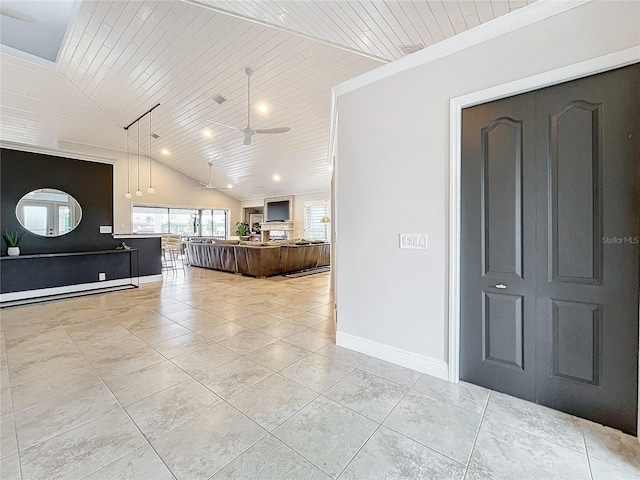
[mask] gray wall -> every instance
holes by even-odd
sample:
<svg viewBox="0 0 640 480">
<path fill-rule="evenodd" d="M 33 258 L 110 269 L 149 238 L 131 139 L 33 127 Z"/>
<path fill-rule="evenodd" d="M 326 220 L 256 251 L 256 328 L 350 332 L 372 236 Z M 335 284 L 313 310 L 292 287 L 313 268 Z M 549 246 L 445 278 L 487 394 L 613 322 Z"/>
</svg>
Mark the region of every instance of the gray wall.
<svg viewBox="0 0 640 480">
<path fill-rule="evenodd" d="M 349 92 L 338 96 L 338 119 L 336 174 L 337 178 L 337 269 L 338 343 L 354 348 L 369 344 L 369 351 L 420 368 L 433 362 L 446 372 L 448 333 L 447 317 L 448 313 L 449 149 L 450 136 L 449 111 L 451 98 L 531 76 L 640 45 L 640 2 L 598 2 L 585 4 L 442 58 L 390 76 L 385 74 L 395 67 L 391 64 L 335 88 L 337 92 Z M 399 232 L 428 234 L 428 251 L 399 250 Z M 484 27 L 495 28 L 510 19 L 504 17 Z M 377 75 L 385 78 L 369 83 Z"/>
</svg>

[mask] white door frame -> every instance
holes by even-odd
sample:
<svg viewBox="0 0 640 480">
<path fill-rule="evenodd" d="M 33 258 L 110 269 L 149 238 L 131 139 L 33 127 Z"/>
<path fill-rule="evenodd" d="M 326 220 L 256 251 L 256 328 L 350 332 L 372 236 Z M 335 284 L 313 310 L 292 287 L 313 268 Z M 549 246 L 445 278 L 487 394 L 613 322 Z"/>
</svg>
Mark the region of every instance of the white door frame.
<svg viewBox="0 0 640 480">
<path fill-rule="evenodd" d="M 460 203 L 461 187 L 460 183 L 462 126 L 462 109 L 469 107 L 584 77 L 640 62 L 640 49 L 636 47 L 518 80 L 450 99 L 450 187 L 449 210 L 450 214 L 449 239 L 449 312 L 448 316 L 449 334 L 449 382 L 459 383 L 460 315 Z M 639 426 L 640 424 L 640 407 L 639 409 Z"/>
</svg>

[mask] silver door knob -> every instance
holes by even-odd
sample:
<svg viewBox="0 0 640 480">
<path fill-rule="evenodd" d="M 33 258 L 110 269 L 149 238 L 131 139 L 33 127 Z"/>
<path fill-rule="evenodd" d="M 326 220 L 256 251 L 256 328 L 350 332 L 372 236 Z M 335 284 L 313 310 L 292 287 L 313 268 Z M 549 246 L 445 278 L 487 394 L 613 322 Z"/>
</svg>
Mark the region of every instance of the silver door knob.
<svg viewBox="0 0 640 480">
<path fill-rule="evenodd" d="M 497 284 L 496 283 L 495 288 L 500 289 L 505 289 L 508 287 L 504 284 Z"/>
</svg>

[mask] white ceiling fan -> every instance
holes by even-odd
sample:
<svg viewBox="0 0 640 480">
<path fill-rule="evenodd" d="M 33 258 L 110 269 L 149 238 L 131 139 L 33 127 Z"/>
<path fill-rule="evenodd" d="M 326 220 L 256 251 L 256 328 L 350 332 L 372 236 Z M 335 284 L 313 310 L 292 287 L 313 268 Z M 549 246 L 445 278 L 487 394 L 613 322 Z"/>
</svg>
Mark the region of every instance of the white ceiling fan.
<svg viewBox="0 0 640 480">
<path fill-rule="evenodd" d="M 250 93 L 250 78 L 254 72 L 250 67 L 246 67 L 245 72 L 247 76 L 247 96 L 248 100 L 247 115 L 248 116 L 247 125 L 245 128 L 241 128 L 210 120 L 211 123 L 239 131 L 244 135 L 244 145 L 250 145 L 251 143 L 252 136 L 256 134 L 272 134 L 285 133 L 290 131 L 291 127 L 282 127 L 263 129 L 252 129 L 250 125 L 250 112 L 251 108 Z"/>
<path fill-rule="evenodd" d="M 208 162 L 209 170 L 209 182 L 206 184 L 202 182 L 198 182 L 203 186 L 198 188 L 199 189 L 213 189 L 220 190 L 229 189 L 233 189 L 233 185 L 230 184 L 226 186 L 216 186 L 212 184 L 212 167 L 217 156 L 216 157 Z"/>
</svg>

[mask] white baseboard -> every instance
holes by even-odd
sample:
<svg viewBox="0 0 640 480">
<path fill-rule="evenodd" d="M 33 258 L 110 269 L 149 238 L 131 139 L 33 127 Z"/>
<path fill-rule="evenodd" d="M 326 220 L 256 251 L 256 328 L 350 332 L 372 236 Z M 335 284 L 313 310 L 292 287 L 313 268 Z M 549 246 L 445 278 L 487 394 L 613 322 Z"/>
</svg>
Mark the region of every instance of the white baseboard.
<svg viewBox="0 0 640 480">
<path fill-rule="evenodd" d="M 408 368 L 448 381 L 448 367 L 447 362 L 422 355 L 359 337 L 343 332 L 338 331 L 336 334 L 336 344 L 341 347 L 347 348 L 358 352 Z"/>
<path fill-rule="evenodd" d="M 115 287 L 134 284 L 136 279 L 127 278 L 121 279 L 88 283 L 58 287 L 47 288 L 7 293 L 0 294 L 0 302 L 4 302 L 34 298 L 71 293 L 107 288 Z"/>
<path fill-rule="evenodd" d="M 138 278 L 139 284 L 143 284 L 163 281 L 163 276 L 162 274 L 158 274 L 156 275 L 152 275 L 142 276 Z"/>
</svg>

